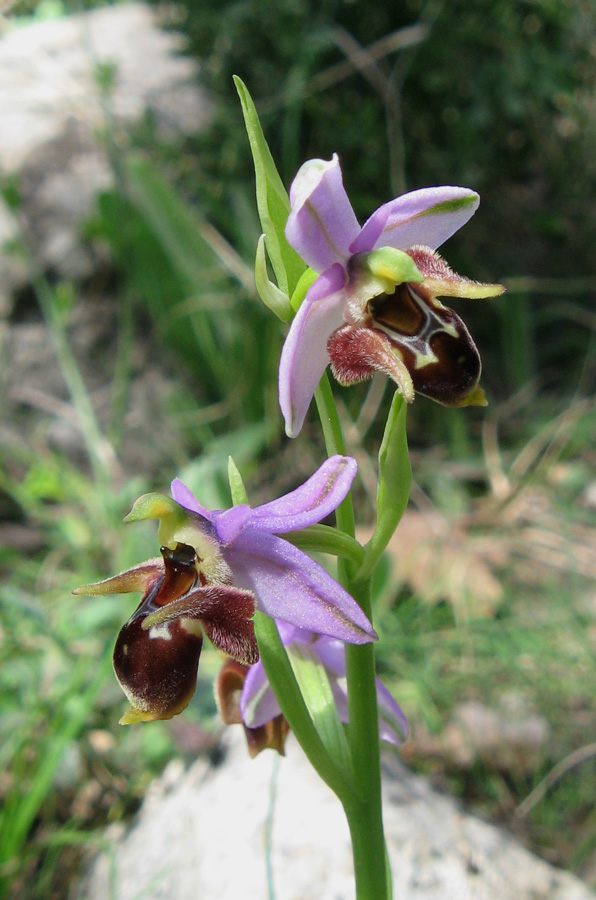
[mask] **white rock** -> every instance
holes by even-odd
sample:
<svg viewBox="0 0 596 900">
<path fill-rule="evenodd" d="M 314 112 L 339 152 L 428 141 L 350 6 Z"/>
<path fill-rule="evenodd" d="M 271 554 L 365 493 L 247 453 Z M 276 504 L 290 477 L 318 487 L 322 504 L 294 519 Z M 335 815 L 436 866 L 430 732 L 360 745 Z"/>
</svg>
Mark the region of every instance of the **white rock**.
<svg viewBox="0 0 596 900">
<path fill-rule="evenodd" d="M 85 13 L 8 30 L 0 39 L 0 172 L 15 177 L 23 200 L 22 219 L 38 263 L 64 278 L 78 280 L 92 275 L 95 262 L 80 237 L 80 225 L 93 210 L 95 196 L 114 182 L 103 134 L 108 134 L 113 147 L 126 148 L 128 131 L 149 111 L 153 116 L 159 134 L 170 139 L 204 130 L 211 118 L 210 104 L 197 82 L 197 63 L 183 53 L 183 36 L 159 27 L 154 10 L 139 2 L 99 8 Z M 27 280 L 21 261 L 11 254 L 2 252 L 2 245 L 16 234 L 14 221 L 0 199 L 0 315 L 10 311 L 10 295 Z M 98 83 L 98 68 L 102 66 L 113 70 L 113 84 L 104 97 Z"/>
<path fill-rule="evenodd" d="M 90 130 L 106 124 L 106 108 L 117 121 L 131 123 L 151 107 L 165 115 L 164 94 L 184 90 L 196 75 L 196 63 L 178 52 L 183 49 L 181 34 L 157 28 L 154 12 L 140 2 L 100 8 L 87 13 L 49 21 L 43 21 L 6 32 L 0 42 L 0 159 L 4 173 L 20 172 L 32 150 L 62 135 L 66 122 L 73 119 L 82 122 Z M 185 128 L 189 121 L 189 113 L 193 113 L 196 131 L 207 123 L 209 115 L 203 96 L 196 90 L 184 95 L 187 105 L 183 112 Z M 99 64 L 114 66 L 114 86 L 107 99 L 102 98 L 97 81 L 97 68 Z M 172 126 L 177 107 L 167 110 L 168 124 Z"/>
<path fill-rule="evenodd" d="M 117 898 L 130 900 L 141 895 L 148 900 L 263 900 L 268 897 L 267 866 L 267 835 L 270 819 L 272 827 L 270 863 L 276 900 L 353 900 L 354 892 L 348 828 L 339 802 L 311 768 L 298 746 L 290 738 L 287 759 L 280 760 L 269 751 L 250 761 L 239 729 L 228 729 L 230 751 L 224 763 L 215 769 L 200 760 L 170 792 L 156 784 L 128 837 L 113 839 Z M 385 825 L 393 871 L 395 900 L 588 900 L 594 896 L 581 881 L 535 857 L 504 832 L 461 811 L 455 801 L 434 791 L 424 779 L 413 775 L 393 757 L 387 759 L 384 771 Z M 85 900 L 104 900 L 108 895 L 109 862 L 105 855 L 96 862 L 84 891 Z"/>
<path fill-rule="evenodd" d="M 103 429 L 113 423 L 113 396 L 110 384 L 116 362 L 117 299 L 106 277 L 106 249 L 98 242 L 91 244 L 82 238 L 82 225 L 95 211 L 96 197 L 115 183 L 107 148 L 119 162 L 128 149 L 132 130 L 148 110 L 159 134 L 172 144 L 205 128 L 211 116 L 209 103 L 197 80 L 197 62 L 183 55 L 184 37 L 161 28 L 154 8 L 140 3 L 121 3 L 76 15 L 5 31 L 0 37 L 0 173 L 13 179 L 23 200 L 15 216 L 0 200 L 0 431 L 2 441 L 28 443 L 41 440 L 79 461 L 88 453 L 46 328 L 29 287 L 32 271 L 23 254 L 14 252 L 14 245 L 24 235 L 36 265 L 53 279 L 71 281 L 78 298 L 69 318 L 69 340 Z M 162 422 L 161 404 L 173 390 L 165 366 L 156 366 L 151 347 L 145 340 L 134 347 L 133 380 L 119 459 L 125 467 L 150 473 L 169 452 L 157 426 Z M 96 77 L 99 63 L 113 70 L 113 86 L 103 97 Z M 106 445 L 105 455 L 113 465 L 113 453 Z"/>
</svg>

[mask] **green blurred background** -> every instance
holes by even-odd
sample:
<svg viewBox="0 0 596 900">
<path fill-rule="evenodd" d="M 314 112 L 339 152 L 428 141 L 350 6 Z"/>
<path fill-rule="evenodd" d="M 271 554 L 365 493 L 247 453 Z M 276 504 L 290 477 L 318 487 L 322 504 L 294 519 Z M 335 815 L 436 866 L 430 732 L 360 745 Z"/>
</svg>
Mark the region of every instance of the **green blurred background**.
<svg viewBox="0 0 596 900">
<path fill-rule="evenodd" d="M 297 442 L 286 441 L 277 407 L 276 371 L 284 330 L 256 299 L 251 274 L 258 231 L 252 165 L 231 75 L 240 74 L 255 99 L 269 144 L 287 186 L 304 158 L 340 155 L 347 189 L 360 220 L 402 191 L 437 184 L 462 184 L 481 193 L 481 210 L 443 249 L 452 268 L 476 280 L 505 282 L 508 293 L 497 301 L 457 304 L 481 350 L 489 409 L 445 410 L 419 398 L 408 415 L 415 481 L 412 507 L 376 582 L 380 670 L 413 724 L 406 758 L 483 814 L 512 828 L 534 851 L 596 883 L 595 765 L 596 589 L 595 409 L 596 355 L 596 7 L 591 0 L 457 0 L 387 4 L 386 0 L 159 3 L 166 26 L 182 30 L 214 107 L 209 129 L 174 145 L 160 137 L 150 116 L 123 142 L 104 132 L 118 187 L 101 195 L 84 237 L 108 250 L 104 275 L 118 300 L 113 337 L 109 413 L 99 418 L 71 335 L 80 284 L 54 280 L 30 258 L 33 312 L 47 327 L 86 449 L 76 457 L 56 450 L 44 436 L 0 442 L 0 511 L 5 539 L 0 549 L 0 874 L 8 896 L 61 897 L 86 850 L 101 846 L 101 827 L 134 814 L 150 779 L 173 757 L 217 752 L 219 728 L 210 686 L 220 661 L 205 650 L 196 700 L 179 721 L 119 730 L 123 701 L 110 669 L 114 635 L 133 607 L 130 598 L 73 598 L 69 590 L 156 554 L 154 529 L 119 524 L 136 496 L 182 476 L 208 507 L 227 504 L 226 459 L 232 453 L 256 504 L 292 488 L 318 465 L 324 452 L 312 418 Z M 338 393 L 350 451 L 361 464 L 358 497 L 362 529 L 371 523 L 375 460 L 391 390 L 378 382 Z M 168 395 L 159 399 L 152 461 L 137 467 L 122 458 L 139 346 L 168 372 Z M 494 718 L 495 746 L 468 751 L 462 713 L 474 703 Z M 41 15 L 36 4 L 16 3 L 9 10 L 14 21 Z M 19 184 L 4 182 L 4 197 L 18 210 Z M 112 72 L 97 72 L 108 107 Z M 52 7 L 65 17 L 97 3 Z M 538 723 L 538 738 L 527 738 L 527 721 Z M 561 771 L 533 795 L 558 762 Z"/>
</svg>

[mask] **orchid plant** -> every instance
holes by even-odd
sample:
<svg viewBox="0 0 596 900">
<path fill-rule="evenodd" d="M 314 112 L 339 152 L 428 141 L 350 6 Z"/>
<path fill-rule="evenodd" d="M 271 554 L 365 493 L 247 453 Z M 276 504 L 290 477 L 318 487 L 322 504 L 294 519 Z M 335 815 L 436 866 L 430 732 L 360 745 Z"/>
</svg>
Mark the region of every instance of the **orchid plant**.
<svg viewBox="0 0 596 900">
<path fill-rule="evenodd" d="M 465 325 L 439 298 L 481 299 L 501 294 L 501 285 L 481 285 L 454 273 L 436 252 L 438 247 L 469 220 L 479 205 L 478 194 L 463 187 L 439 187 L 411 192 L 382 205 L 360 228 L 344 187 L 338 158 L 305 162 L 286 193 L 264 138 L 253 102 L 244 84 L 236 79 L 255 166 L 258 208 L 263 231 L 256 253 L 255 278 L 261 300 L 289 326 L 279 366 L 279 401 L 289 438 L 297 437 L 315 397 L 328 457 L 306 482 L 288 495 L 251 508 L 239 472 L 230 459 L 229 477 L 233 506 L 227 510 L 207 511 L 180 480 L 173 480 L 170 497 L 151 493 L 139 498 L 125 521 L 159 519 L 160 556 L 102 582 L 77 589 L 80 594 L 141 592 L 141 603 L 120 631 L 114 653 L 114 669 L 130 705 L 122 724 L 173 717 L 187 706 L 194 692 L 204 634 L 226 657 L 215 687 L 223 721 L 243 724 L 251 755 L 271 746 L 282 754 L 288 731 L 292 730 L 314 767 L 343 803 L 352 838 L 357 900 L 387 900 L 393 892 L 383 836 L 379 740 L 399 745 L 408 732 L 402 709 L 375 676 L 371 583 L 373 573 L 407 505 L 411 480 L 405 425 L 407 404 L 419 393 L 446 406 L 485 405 L 479 353 Z M 345 387 L 382 371 L 397 385 L 379 451 L 376 527 L 366 546 L 357 542 L 351 488 L 358 467 L 346 454 L 339 416 L 326 372 L 327 365 Z M 310 557 L 312 551 L 337 556 L 337 580 Z M 320 523 L 335 511 L 336 527 Z M 269 279 L 268 259 L 276 279 Z"/>
</svg>

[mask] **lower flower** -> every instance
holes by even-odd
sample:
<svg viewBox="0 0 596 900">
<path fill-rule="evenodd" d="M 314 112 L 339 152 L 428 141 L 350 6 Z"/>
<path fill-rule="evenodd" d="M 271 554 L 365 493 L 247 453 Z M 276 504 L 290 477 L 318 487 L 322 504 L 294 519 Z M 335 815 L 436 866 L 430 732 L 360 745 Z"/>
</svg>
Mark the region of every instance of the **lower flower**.
<svg viewBox="0 0 596 900">
<path fill-rule="evenodd" d="M 243 690 L 247 676 L 250 671 L 249 667 L 229 658 L 225 662 L 218 675 L 215 685 L 215 695 L 221 718 L 226 725 L 243 724 L 249 753 L 253 758 L 264 749 L 275 749 L 280 755 L 284 755 L 285 742 L 289 731 L 289 726 L 281 712 L 259 725 L 252 727 L 246 725 L 243 719 L 240 705 Z"/>
<path fill-rule="evenodd" d="M 228 659 L 220 671 L 216 684 L 216 701 L 225 724 L 243 724 L 250 753 L 254 756 L 263 749 L 272 748 L 283 754 L 288 728 L 273 690 L 267 678 L 262 662 L 246 667 Z M 328 678 L 339 718 L 344 724 L 348 724 L 348 705 L 346 683 L 345 646 L 343 642 L 297 627 L 277 622 L 280 636 L 290 659 L 309 653 L 323 668 Z M 405 714 L 378 678 L 376 684 L 379 715 L 379 738 L 397 746 L 407 738 L 408 728 Z"/>
</svg>

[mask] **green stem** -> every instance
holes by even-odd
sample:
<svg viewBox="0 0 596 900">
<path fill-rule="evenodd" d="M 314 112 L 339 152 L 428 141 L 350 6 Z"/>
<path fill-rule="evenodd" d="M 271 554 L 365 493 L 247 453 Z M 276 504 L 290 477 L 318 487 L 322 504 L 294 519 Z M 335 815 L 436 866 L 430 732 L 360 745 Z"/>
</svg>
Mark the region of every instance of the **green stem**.
<svg viewBox="0 0 596 900">
<path fill-rule="evenodd" d="M 364 559 L 364 552 L 362 547 L 355 539 L 333 527 L 320 524 L 312 525 L 305 529 L 287 533 L 284 538 L 300 549 L 309 553 L 320 552 L 333 555 L 350 560 L 355 567 L 361 567 Z"/>
<path fill-rule="evenodd" d="M 336 454 L 345 455 L 345 443 L 336 407 L 328 377 L 325 373 L 315 393 L 315 399 L 321 423 L 328 457 Z M 344 532 L 353 538 L 355 531 L 355 521 L 351 494 L 349 494 L 336 510 L 336 521 L 338 530 Z"/>
<path fill-rule="evenodd" d="M 380 759 L 374 652 L 374 645 L 370 643 L 358 646 L 346 644 L 346 666 L 349 720 L 348 741 L 358 786 L 358 796 L 346 802 L 342 800 L 350 828 L 355 872 L 357 900 L 388 900 L 391 895 L 390 873 L 387 865 L 382 816 Z M 328 455 L 345 454 L 345 446 L 336 406 L 328 379 L 325 374 L 315 395 Z M 348 560 L 338 559 L 338 573 L 341 584 L 357 601 L 372 622 L 371 578 L 355 580 L 355 570 Z M 337 528 L 353 538 L 355 530 L 354 511 L 350 493 L 336 511 Z"/>
<path fill-rule="evenodd" d="M 357 893 L 358 900 L 366 898 L 384 898 L 389 896 L 385 865 L 385 845 L 382 820 L 381 779 L 374 650 L 374 645 L 370 643 L 359 646 L 346 644 L 346 671 L 348 690 L 349 743 L 361 801 L 352 808 L 345 807 L 352 839 Z M 346 587 L 360 604 L 367 616 L 371 619 L 370 581 L 348 583 Z"/>
<path fill-rule="evenodd" d="M 262 613 L 256 612 L 254 620 L 255 628 L 262 662 L 269 682 L 274 688 L 279 687 L 275 692 L 282 712 L 294 734 L 305 751 L 311 763 L 320 776 L 344 804 L 352 805 L 356 800 L 354 786 L 345 772 L 328 753 L 314 724 L 301 692 L 287 654 L 280 637 L 274 619 Z"/>
</svg>

